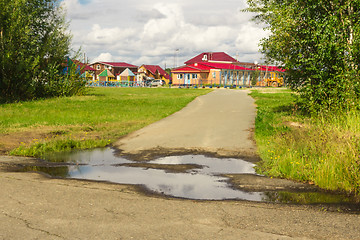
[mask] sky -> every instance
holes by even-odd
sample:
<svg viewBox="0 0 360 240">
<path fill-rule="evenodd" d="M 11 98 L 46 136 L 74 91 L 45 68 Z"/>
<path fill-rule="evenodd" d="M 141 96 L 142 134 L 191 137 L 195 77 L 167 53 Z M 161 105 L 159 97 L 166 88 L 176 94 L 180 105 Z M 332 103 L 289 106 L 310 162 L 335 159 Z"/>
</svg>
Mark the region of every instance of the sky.
<svg viewBox="0 0 360 240">
<path fill-rule="evenodd" d="M 240 61 L 249 62 L 261 62 L 262 58 L 258 45 L 261 38 L 268 37 L 268 33 L 264 31 L 262 26 L 251 21 L 252 13 L 241 12 L 246 6 L 245 0 L 124 0 L 63 0 L 62 4 L 66 10 L 69 29 L 73 35 L 72 46 L 74 50 L 81 48 L 91 63 L 98 61 L 125 62 L 139 66 L 143 64 L 154 65 L 170 68 L 184 65 L 184 62 L 203 52 L 225 52 Z"/>
</svg>

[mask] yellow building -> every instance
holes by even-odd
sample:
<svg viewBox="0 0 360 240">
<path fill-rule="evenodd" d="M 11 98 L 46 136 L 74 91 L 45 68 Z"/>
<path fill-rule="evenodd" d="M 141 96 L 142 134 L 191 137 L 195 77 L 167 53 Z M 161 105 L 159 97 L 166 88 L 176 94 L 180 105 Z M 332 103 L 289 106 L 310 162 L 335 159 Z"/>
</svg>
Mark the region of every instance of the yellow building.
<svg viewBox="0 0 360 240">
<path fill-rule="evenodd" d="M 167 85 L 169 82 L 170 77 L 168 73 L 159 66 L 157 65 L 142 65 L 138 70 L 139 78 L 142 80 L 146 80 L 147 78 L 151 78 L 155 79 L 164 80 Z"/>
</svg>

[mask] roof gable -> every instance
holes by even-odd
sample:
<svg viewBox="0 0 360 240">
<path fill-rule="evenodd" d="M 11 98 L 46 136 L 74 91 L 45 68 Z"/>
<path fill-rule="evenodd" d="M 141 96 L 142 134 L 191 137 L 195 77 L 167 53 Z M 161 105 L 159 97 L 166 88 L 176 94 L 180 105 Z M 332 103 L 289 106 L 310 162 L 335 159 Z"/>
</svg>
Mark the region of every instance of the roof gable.
<svg viewBox="0 0 360 240">
<path fill-rule="evenodd" d="M 142 66 L 153 74 L 157 74 L 155 73 L 158 72 L 163 75 L 165 73 L 166 75 L 166 73 L 160 66 L 156 65 L 144 65 Z"/>
<path fill-rule="evenodd" d="M 106 77 L 116 77 L 107 69 L 106 69 L 100 73 L 99 76 Z"/>
<path fill-rule="evenodd" d="M 161 75 L 167 78 L 169 77 L 168 73 L 159 66 L 157 65 L 143 65 L 140 67 L 144 67 L 144 68 L 149 71 L 154 75 L 156 75 L 157 72 Z"/>
<path fill-rule="evenodd" d="M 191 59 L 184 63 L 187 65 L 202 62 L 227 62 L 231 63 L 232 62 L 236 62 L 236 59 L 235 59 L 224 52 L 204 52 Z"/>
<path fill-rule="evenodd" d="M 135 74 L 128 68 L 127 68 L 119 75 L 122 76 L 135 76 Z"/>
</svg>

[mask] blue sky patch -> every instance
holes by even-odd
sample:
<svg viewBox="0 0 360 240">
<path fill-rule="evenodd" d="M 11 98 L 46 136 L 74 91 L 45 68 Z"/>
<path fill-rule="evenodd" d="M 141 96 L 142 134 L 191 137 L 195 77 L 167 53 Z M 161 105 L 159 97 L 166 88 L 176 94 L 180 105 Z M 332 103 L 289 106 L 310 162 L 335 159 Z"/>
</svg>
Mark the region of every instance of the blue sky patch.
<svg viewBox="0 0 360 240">
<path fill-rule="evenodd" d="M 92 0 L 79 0 L 79 2 L 81 5 L 85 5 L 90 3 Z"/>
</svg>

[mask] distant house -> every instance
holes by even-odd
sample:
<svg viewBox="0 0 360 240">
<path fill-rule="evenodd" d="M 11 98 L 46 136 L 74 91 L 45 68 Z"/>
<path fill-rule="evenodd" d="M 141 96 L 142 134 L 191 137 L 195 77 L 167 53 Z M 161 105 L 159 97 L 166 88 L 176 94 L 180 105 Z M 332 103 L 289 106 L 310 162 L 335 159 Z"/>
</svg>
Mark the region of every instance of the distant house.
<svg viewBox="0 0 360 240">
<path fill-rule="evenodd" d="M 87 80 L 95 80 L 95 74 L 96 70 L 88 65 L 79 61 L 74 61 L 80 68 L 80 72 L 82 77 Z"/>
<path fill-rule="evenodd" d="M 141 80 L 145 80 L 145 78 L 151 77 L 151 78 L 163 80 L 168 84 L 169 83 L 170 75 L 158 65 L 142 65 L 138 70 L 139 77 Z"/>
<path fill-rule="evenodd" d="M 62 64 L 64 67 L 63 72 L 64 74 L 68 74 L 74 71 L 74 73 L 81 75 L 81 77 L 87 80 L 92 80 L 96 77 L 94 77 L 95 73 L 95 69 L 94 69 L 86 64 L 74 59 L 67 58 L 64 64 Z"/>
<path fill-rule="evenodd" d="M 275 72 L 279 74 L 284 72 L 284 70 L 273 66 L 263 66 L 252 63 L 239 62 L 234 58 L 223 52 L 206 52 L 200 54 L 184 63 L 187 65 L 176 68 L 171 71 L 172 75 L 172 83 L 175 85 L 196 85 L 200 84 L 211 85 L 226 85 L 230 86 L 234 85 L 249 86 L 251 85 L 251 77 L 254 71 L 259 71 L 259 77 L 258 82 L 262 82 L 265 78 L 269 78 L 270 72 Z"/>
<path fill-rule="evenodd" d="M 98 80 L 102 82 L 112 81 L 116 80 L 115 77 L 109 69 L 106 69 L 102 71 L 98 76 Z"/>
<path fill-rule="evenodd" d="M 94 69 L 95 69 L 95 76 L 98 81 L 99 79 L 99 75 L 105 70 L 109 70 L 114 77 L 120 74 L 127 68 L 129 68 L 132 72 L 136 73 L 138 68 L 138 66 L 137 66 L 123 62 L 96 62 L 88 65 Z"/>
<path fill-rule="evenodd" d="M 250 76 L 253 71 L 252 69 L 246 68 L 229 63 L 218 63 L 200 62 L 173 69 L 172 72 L 172 81 L 174 85 L 196 85 L 200 84 L 213 85 L 248 85 L 250 81 Z"/>
<path fill-rule="evenodd" d="M 128 68 L 126 68 L 122 73 L 117 76 L 117 80 L 122 81 L 135 81 L 136 79 L 136 75 Z"/>
</svg>

